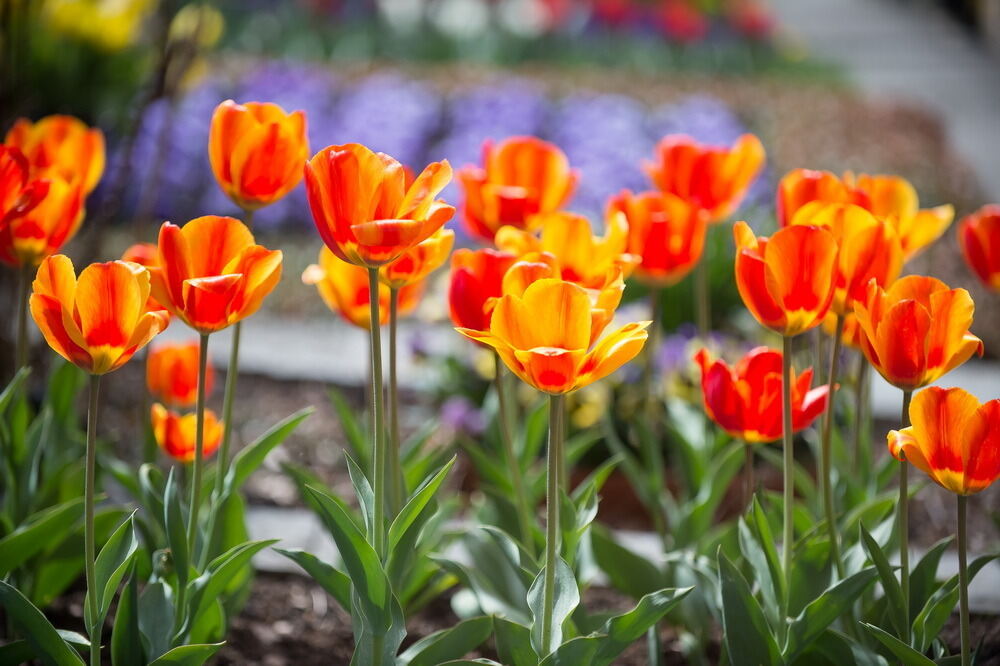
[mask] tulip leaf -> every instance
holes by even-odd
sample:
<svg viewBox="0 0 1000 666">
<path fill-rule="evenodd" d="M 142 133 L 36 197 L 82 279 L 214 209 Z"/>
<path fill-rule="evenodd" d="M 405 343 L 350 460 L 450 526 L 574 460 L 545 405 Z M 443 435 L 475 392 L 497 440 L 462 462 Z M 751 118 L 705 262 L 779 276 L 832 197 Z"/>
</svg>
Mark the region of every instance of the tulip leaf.
<svg viewBox="0 0 1000 666">
<path fill-rule="evenodd" d="M 782 598 L 773 577 L 773 573 L 764 550 L 761 544 L 748 526 L 744 517 L 739 517 L 737 529 L 740 550 L 756 576 L 763 603 L 763 608 L 770 623 L 774 626 L 779 626 L 782 617 L 781 610 Z"/>
<path fill-rule="evenodd" d="M 7 615 L 19 632 L 32 647 L 35 655 L 49 666 L 83 666 L 84 662 L 67 642 L 38 609 L 27 600 L 18 590 L 8 583 L 0 581 L 0 607 L 4 608 Z"/>
<path fill-rule="evenodd" d="M 693 588 L 663 589 L 644 596 L 632 610 L 609 619 L 600 631 L 603 636 L 601 640 L 596 660 L 592 662 L 595 666 L 611 664 L 626 648 L 642 636 L 685 598 Z"/>
<path fill-rule="evenodd" d="M 537 666 L 539 662 L 538 658 L 531 643 L 530 629 L 518 623 L 499 616 L 494 616 L 494 630 L 497 653 L 501 662 L 511 666 Z"/>
<path fill-rule="evenodd" d="M 18 392 L 28 376 L 30 375 L 31 369 L 29 366 L 25 366 L 20 369 L 8 383 L 0 394 L 0 413 L 4 413 Z"/>
<path fill-rule="evenodd" d="M 120 596 L 113 627 L 111 643 L 111 653 L 113 666 L 144 666 L 146 662 L 143 652 L 138 615 L 138 584 L 133 560 L 128 580 Z"/>
<path fill-rule="evenodd" d="M 450 460 L 432 477 L 416 490 L 393 521 L 388 531 L 388 549 L 391 553 L 402 540 L 419 515 L 433 498 L 435 494 L 456 461 L 456 457 L 452 456 Z"/>
<path fill-rule="evenodd" d="M 84 605 L 87 627 L 101 627 L 103 623 L 122 578 L 129 569 L 139 545 L 134 530 L 134 511 L 113 533 L 97 555 L 95 564 L 96 600 L 98 617 L 90 617 L 90 603 L 86 600 Z"/>
<path fill-rule="evenodd" d="M 375 532 L 374 517 L 374 511 L 375 499 L 372 487 L 363 472 L 346 450 L 344 456 L 346 460 L 350 479 L 354 488 L 366 529 L 366 535 L 369 541 L 373 540 Z"/>
<path fill-rule="evenodd" d="M 351 613 L 351 579 L 331 565 L 321 560 L 311 553 L 296 549 L 287 550 L 278 548 L 273 549 L 293 561 L 301 567 L 322 587 L 337 601 L 346 612 Z"/>
<path fill-rule="evenodd" d="M 83 498 L 77 498 L 32 515 L 25 523 L 0 540 L 0 577 L 4 577 L 11 571 L 24 563 L 41 550 L 55 547 L 58 543 L 65 539 L 73 526 L 84 515 Z"/>
<path fill-rule="evenodd" d="M 225 644 L 223 643 L 215 644 L 202 644 L 186 645 L 173 648 L 150 663 L 150 666 L 200 666 L 205 663 Z"/>
<path fill-rule="evenodd" d="M 927 649 L 939 633 L 951 614 L 959 597 L 959 576 L 956 574 L 945 583 L 934 593 L 914 620 L 913 624 L 915 645 Z M 968 576 L 970 583 L 982 568 L 999 557 L 1000 553 L 978 557 L 969 564 L 968 571 Z"/>
<path fill-rule="evenodd" d="M 145 511 L 155 519 L 159 527 L 165 532 L 167 531 L 165 522 L 166 514 L 164 502 L 166 501 L 166 482 L 159 467 L 149 463 L 140 466 L 138 473 L 138 483 L 140 491 L 139 498 Z"/>
<path fill-rule="evenodd" d="M 784 663 L 771 628 L 767 623 L 759 603 L 753 596 L 749 585 L 741 573 L 719 549 L 718 564 L 721 588 L 723 628 L 724 638 L 729 655 L 739 655 L 739 663 L 752 664 L 780 664 Z"/>
<path fill-rule="evenodd" d="M 929 549 L 913 567 L 910 573 L 910 614 L 911 622 L 919 613 L 933 593 L 939 586 L 937 579 L 937 572 L 940 561 L 943 554 L 953 541 L 954 537 L 947 537 L 940 540 Z"/>
<path fill-rule="evenodd" d="M 532 613 L 531 638 L 532 646 L 537 654 L 544 657 L 554 651 L 562 642 L 563 626 L 580 602 L 579 590 L 574 573 L 566 561 L 559 557 L 555 562 L 552 610 L 552 623 L 549 641 L 544 644 L 542 632 L 543 626 L 544 582 L 547 568 L 542 567 L 528 591 L 527 595 L 528 605 Z"/>
<path fill-rule="evenodd" d="M 243 448 L 234 456 L 225 485 L 225 492 L 229 493 L 241 487 L 253 472 L 258 469 L 272 450 L 279 445 L 308 417 L 315 411 L 313 407 L 306 407 L 287 417 L 273 426 L 253 442 Z"/>
<path fill-rule="evenodd" d="M 897 658 L 902 666 L 934 666 L 935 662 L 897 638 L 880 628 L 868 623 L 862 622 L 861 624 L 870 634 L 891 651 L 893 655 Z"/>
<path fill-rule="evenodd" d="M 366 473 L 372 473 L 372 454 L 370 438 L 366 430 L 355 415 L 357 411 L 348 405 L 342 394 L 333 388 L 328 393 L 331 402 L 337 415 L 348 444 Z"/>
<path fill-rule="evenodd" d="M 170 470 L 164 490 L 164 524 L 168 545 L 176 574 L 178 586 L 182 587 L 187 585 L 190 561 L 186 529 L 181 506 L 180 493 L 173 468 Z"/>
<path fill-rule="evenodd" d="M 609 578 L 614 588 L 636 599 L 660 588 L 666 579 L 662 571 L 653 563 L 616 542 L 610 531 L 599 523 L 591 529 L 591 543 L 595 559 L 599 567 Z"/>
<path fill-rule="evenodd" d="M 458 659 L 475 649 L 487 639 L 492 631 L 492 619 L 486 615 L 465 620 L 450 628 L 435 632 L 416 642 L 398 657 L 396 662 L 396 666 L 437 666 L 450 660 Z"/>
<path fill-rule="evenodd" d="M 817 598 L 807 605 L 791 623 L 788 633 L 783 655 L 786 660 L 791 661 L 805 649 L 825 631 L 830 624 L 850 610 L 853 604 L 878 576 L 876 568 L 870 567 L 854 574 L 832 585 Z"/>
<path fill-rule="evenodd" d="M 174 620 L 174 606 L 170 596 L 168 584 L 161 580 L 155 580 L 146 584 L 140 595 L 138 607 L 138 619 L 140 631 L 144 639 L 144 643 L 147 659 L 155 659 L 169 650 L 172 644 Z"/>
<path fill-rule="evenodd" d="M 859 529 L 862 543 L 872 562 L 876 567 L 881 584 L 887 600 L 889 617 L 897 636 L 904 636 L 908 631 L 909 624 L 907 610 L 904 606 L 904 600 L 901 587 L 893 568 L 879 545 L 862 524 Z"/>
</svg>

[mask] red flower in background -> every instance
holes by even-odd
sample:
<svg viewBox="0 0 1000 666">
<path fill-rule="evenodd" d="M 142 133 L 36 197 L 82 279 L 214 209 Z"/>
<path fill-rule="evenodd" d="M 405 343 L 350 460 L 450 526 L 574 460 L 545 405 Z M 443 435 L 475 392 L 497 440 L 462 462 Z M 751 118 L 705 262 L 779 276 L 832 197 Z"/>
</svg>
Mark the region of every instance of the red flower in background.
<svg viewBox="0 0 1000 666">
<path fill-rule="evenodd" d="M 995 291 L 1000 292 L 1000 204 L 989 204 L 963 219 L 959 227 L 959 239 L 963 254 L 969 267 L 985 285 Z"/>
</svg>

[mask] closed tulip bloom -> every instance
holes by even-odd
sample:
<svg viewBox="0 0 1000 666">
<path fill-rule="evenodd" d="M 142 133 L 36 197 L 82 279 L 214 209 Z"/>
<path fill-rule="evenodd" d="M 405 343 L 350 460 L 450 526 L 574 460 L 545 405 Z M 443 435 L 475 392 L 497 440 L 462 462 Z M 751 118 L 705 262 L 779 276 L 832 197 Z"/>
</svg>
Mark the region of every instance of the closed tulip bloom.
<svg viewBox="0 0 1000 666">
<path fill-rule="evenodd" d="M 899 460 L 908 462 L 927 474 L 932 480 L 944 488 L 959 495 L 971 495 L 986 489 L 1000 477 L 1000 400 L 995 399 L 981 404 L 977 398 L 960 388 L 948 388 L 931 387 L 917 393 L 909 408 L 911 426 L 898 431 L 890 431 L 887 438 L 890 453 Z"/>
<path fill-rule="evenodd" d="M 118 261 L 92 264 L 83 270 L 77 279 L 71 259 L 63 255 L 54 255 L 43 260 L 33 284 L 30 305 L 31 314 L 50 347 L 66 359 L 91 374 L 100 375 L 118 369 L 167 325 L 167 318 L 159 313 L 145 311 L 145 305 L 150 289 L 148 270 L 136 264 Z"/>
<path fill-rule="evenodd" d="M 635 195 L 626 189 L 608 202 L 608 219 L 617 213 L 625 214 L 628 224 L 628 242 L 625 250 L 640 261 L 635 268 L 635 276 L 641 282 L 652 287 L 664 287 L 672 285 L 684 278 L 700 261 L 704 248 L 709 213 L 671 194 L 659 192 L 645 192 Z"/>
<path fill-rule="evenodd" d="M 541 391 L 552 394 L 563 394 L 588 385 L 610 374 L 639 353 L 647 337 L 646 328 L 650 322 L 631 323 L 592 343 L 601 333 L 593 330 L 591 300 L 584 289 L 572 283 L 554 279 L 542 279 L 531 284 L 520 297 L 513 295 L 501 296 L 493 312 L 488 332 L 462 328 L 456 330 L 472 339 L 494 348 L 510 370 L 527 383 Z"/>
<path fill-rule="evenodd" d="M 944 205 L 929 209 L 920 209 L 918 195 L 911 183 L 898 176 L 887 175 L 847 174 L 846 179 L 867 198 L 867 209 L 880 219 L 887 221 L 895 230 L 900 241 L 904 261 L 909 260 L 940 237 L 954 220 L 954 206 Z"/>
<path fill-rule="evenodd" d="M 323 301 L 331 311 L 339 314 L 350 323 L 365 330 L 369 329 L 371 317 L 368 271 L 364 268 L 341 260 L 325 247 L 320 251 L 318 264 L 309 265 L 302 275 L 303 283 L 316 286 Z M 403 316 L 415 311 L 423 292 L 424 282 L 419 281 L 408 283 L 400 288 L 398 294 L 398 315 Z M 380 322 L 383 326 L 389 322 L 390 288 L 379 282 Z"/>
<path fill-rule="evenodd" d="M 869 204 L 867 195 L 853 187 L 852 184 L 830 172 L 799 168 L 788 172 L 778 183 L 776 198 L 776 215 L 780 226 L 788 226 L 800 208 L 811 202 L 836 203 L 852 203 L 867 208 Z"/>
<path fill-rule="evenodd" d="M 374 152 L 358 143 L 339 146 L 330 146 L 317 153 L 305 166 L 306 189 L 314 222 L 327 247 L 344 261 L 367 267 L 379 267 L 392 261 L 439 230 L 454 214 L 453 207 L 435 198 L 451 179 L 451 168 L 447 161 L 435 162 L 429 165 L 408 185 L 404 166 L 390 156 Z"/>
<path fill-rule="evenodd" d="M 451 319 L 455 326 L 480 331 L 488 331 L 494 302 L 503 295 L 502 287 L 504 276 L 508 270 L 518 259 L 517 255 L 489 248 L 474 250 L 462 248 L 453 253 L 451 259 L 451 269 L 448 298 Z"/>
<path fill-rule="evenodd" d="M 694 359 L 701 369 L 701 383 L 705 410 L 711 419 L 732 436 L 748 443 L 771 442 L 782 438 L 782 352 L 761 346 L 752 350 L 732 368 L 721 359 L 713 359 L 709 351 L 703 348 L 696 353 Z M 793 431 L 797 432 L 807 427 L 825 410 L 828 397 L 828 386 L 811 388 L 813 372 L 811 367 L 797 376 L 793 370 L 791 377 L 792 395 L 792 417 Z"/>
<path fill-rule="evenodd" d="M 91 128 L 77 118 L 66 115 L 50 115 L 34 123 L 24 118 L 18 119 L 6 135 L 4 144 L 19 148 L 27 159 L 34 175 L 48 177 L 54 174 L 72 186 L 82 189 L 84 195 L 89 194 L 97 185 L 103 173 L 105 164 L 105 146 L 103 133 L 98 128 Z"/>
<path fill-rule="evenodd" d="M 283 253 L 257 245 L 251 232 L 241 221 L 230 217 L 204 216 L 192 220 L 181 227 L 166 222 L 162 225 L 159 236 L 157 266 L 150 268 L 153 294 L 169 311 L 201 334 L 208 334 L 225 328 L 254 314 L 280 279 Z"/>
<path fill-rule="evenodd" d="M 901 273 L 903 258 L 902 247 L 896 232 L 888 222 L 877 218 L 864 208 L 851 204 L 831 204 L 816 201 L 808 204 L 799 209 L 792 221 L 793 225 L 819 226 L 828 230 L 834 238 L 839 248 L 836 276 L 836 288 L 831 308 L 837 315 L 845 315 L 853 311 L 853 303 L 864 298 L 870 281 L 875 280 L 877 284 L 884 286 L 892 283 Z"/>
<path fill-rule="evenodd" d="M 866 298 L 854 306 L 861 331 L 861 348 L 872 365 L 889 383 L 905 391 L 911 391 L 937 381 L 943 375 L 967 360 L 974 354 L 983 355 L 983 342 L 968 331 L 973 321 L 974 303 L 965 289 L 951 289 L 941 281 L 931 277 L 912 275 L 900 279 L 886 290 L 873 283 L 869 285 Z"/>
<path fill-rule="evenodd" d="M 126 249 L 122 255 L 121 260 L 136 263 L 147 268 L 152 268 L 157 266 L 158 256 L 157 246 L 152 243 L 136 243 Z M 162 311 L 168 318 L 171 316 L 169 312 L 163 305 L 159 303 L 151 293 L 147 301 L 147 311 Z"/>
<path fill-rule="evenodd" d="M 0 260 L 12 266 L 36 266 L 46 257 L 56 253 L 76 234 L 84 218 L 83 193 L 78 186 L 73 186 L 58 176 L 54 175 L 44 178 L 47 185 L 44 196 L 37 203 L 20 214 L 9 218 L 0 227 Z"/>
<path fill-rule="evenodd" d="M 49 184 L 45 179 L 31 178 L 30 168 L 27 160 L 17 147 L 0 145 L 0 225 L 7 225 L 11 220 L 24 214 L 38 205 L 47 193 Z"/>
<path fill-rule="evenodd" d="M 654 185 L 661 191 L 676 195 L 690 204 L 708 211 L 709 221 L 714 223 L 723 221 L 736 211 L 747 191 L 763 167 L 765 159 L 764 147 L 754 135 L 744 134 L 730 147 L 706 146 L 685 135 L 668 135 L 656 145 L 654 162 L 646 164 L 646 170 Z"/>
<path fill-rule="evenodd" d="M 151 420 L 154 437 L 160 448 L 171 457 L 179 462 L 190 463 L 196 459 L 197 412 L 183 414 L 170 410 L 160 403 L 154 403 L 151 409 Z M 206 459 L 214 454 L 220 445 L 223 433 L 223 424 L 211 409 L 204 409 L 203 454 Z"/>
<path fill-rule="evenodd" d="M 462 212 L 465 225 L 472 234 L 487 242 L 492 242 L 497 231 L 504 225 L 532 231 L 537 228 L 536 214 L 553 212 L 560 209 L 570 199 L 577 185 L 578 173 L 570 168 L 567 156 L 555 145 L 530 136 L 519 136 L 506 139 L 495 145 L 488 140 L 483 147 L 483 167 L 467 166 L 458 171 L 457 177 L 464 193 Z"/>
<path fill-rule="evenodd" d="M 959 241 L 967 264 L 982 282 L 992 290 L 1000 292 L 1000 204 L 990 204 L 963 219 L 959 228 Z"/>
<path fill-rule="evenodd" d="M 793 336 L 820 325 L 827 314 L 833 299 L 837 254 L 837 245 L 832 235 L 823 228 L 808 226 L 794 226 L 782 228 L 769 238 L 756 236 L 745 222 L 737 222 L 733 229 L 737 248 L 735 267 L 736 283 L 743 302 L 759 323 L 785 336 Z"/>
<path fill-rule="evenodd" d="M 195 340 L 184 343 L 168 343 L 156 345 L 148 353 L 146 369 L 146 383 L 150 394 L 160 401 L 174 407 L 190 407 L 196 405 L 199 367 L 199 359 L 200 343 Z M 211 392 L 214 382 L 214 371 L 210 363 L 206 369 L 206 394 Z"/>
<path fill-rule="evenodd" d="M 308 143 L 306 135 L 306 117 L 303 111 L 287 113 L 277 104 L 253 102 L 238 104 L 232 100 L 226 100 L 217 106 L 212 116 L 209 138 L 209 156 L 213 174 L 225 194 L 244 210 L 255 210 L 281 199 L 302 180 L 302 165 L 308 158 Z"/>
<path fill-rule="evenodd" d="M 454 243 L 454 232 L 446 229 L 441 229 L 433 235 L 407 251 L 396 260 L 380 268 L 380 278 L 382 282 L 390 287 L 398 289 L 423 280 L 447 261 Z"/>
</svg>

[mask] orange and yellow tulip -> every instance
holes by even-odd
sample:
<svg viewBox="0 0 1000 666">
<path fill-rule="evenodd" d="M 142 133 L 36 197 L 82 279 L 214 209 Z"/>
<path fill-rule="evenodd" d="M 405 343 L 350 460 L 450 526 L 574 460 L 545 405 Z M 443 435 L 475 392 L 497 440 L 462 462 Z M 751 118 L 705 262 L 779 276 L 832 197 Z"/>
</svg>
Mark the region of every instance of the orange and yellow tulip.
<svg viewBox="0 0 1000 666">
<path fill-rule="evenodd" d="M 343 261 L 324 246 L 320 251 L 318 263 L 308 266 L 302 275 L 303 283 L 316 286 L 324 303 L 333 311 L 355 326 L 368 330 L 371 322 L 368 272 L 365 268 Z M 403 317 L 415 310 L 423 292 L 424 282 L 418 281 L 405 284 L 398 291 L 398 314 Z M 390 290 L 388 286 L 379 282 L 379 316 L 381 326 L 389 322 Z"/>
<path fill-rule="evenodd" d="M 866 208 L 878 218 L 886 221 L 895 229 L 900 241 L 904 261 L 909 260 L 940 237 L 954 220 L 954 206 L 944 205 L 929 209 L 920 209 L 918 195 L 911 183 L 901 177 L 889 175 L 846 174 L 845 179 L 868 198 Z"/>
<path fill-rule="evenodd" d="M 820 325 L 827 314 L 833 299 L 837 256 L 837 243 L 827 230 L 817 227 L 799 225 L 782 228 L 770 237 L 756 237 L 748 225 L 742 221 L 735 224 L 734 233 L 737 249 L 735 264 L 735 276 L 738 289 L 744 304 L 759 323 L 787 337 L 793 336 Z"/>
<path fill-rule="evenodd" d="M 72 187 L 82 189 L 83 195 L 89 194 L 97 185 L 103 173 L 105 164 L 105 146 L 103 133 L 98 128 L 90 128 L 77 118 L 66 115 L 50 115 L 34 123 L 24 118 L 18 119 L 6 135 L 4 144 L 19 148 L 28 160 L 33 175 L 45 177 L 57 176 Z"/>
<path fill-rule="evenodd" d="M 991 204 L 983 207 L 963 219 L 959 227 L 959 241 L 966 262 L 982 283 L 991 289 L 1000 292 L 1000 204 Z"/>
<path fill-rule="evenodd" d="M 553 212 L 561 208 L 573 194 L 578 180 L 578 173 L 570 168 L 567 156 L 555 145 L 530 136 L 510 137 L 495 145 L 488 140 L 483 147 L 483 167 L 467 166 L 459 170 L 457 175 L 464 192 L 462 211 L 465 225 L 473 235 L 487 242 L 492 242 L 497 231 L 504 225 L 532 231 L 537 228 L 536 214 Z"/>
<path fill-rule="evenodd" d="M 154 437 L 160 448 L 171 457 L 179 462 L 186 463 L 194 462 L 196 454 L 197 414 L 193 412 L 182 415 L 158 403 L 154 403 L 151 409 L 151 420 Z M 223 424 L 216 416 L 212 410 L 204 409 L 203 441 L 203 454 L 206 458 L 214 454 L 220 445 L 223 433 Z"/>
<path fill-rule="evenodd" d="M 635 276 L 640 282 L 653 287 L 664 287 L 672 285 L 684 278 L 700 261 L 704 248 L 708 218 L 708 214 L 705 210 L 691 205 L 679 197 L 664 192 L 645 192 L 635 195 L 626 190 L 609 201 L 607 215 L 609 219 L 617 213 L 625 214 L 628 224 L 628 239 L 626 251 L 640 261 L 635 268 Z"/>
<path fill-rule="evenodd" d="M 31 179 L 30 168 L 27 160 L 17 147 L 0 145 L 0 225 L 6 226 L 11 220 L 24 214 L 39 204 L 48 192 L 48 181 L 44 179 Z"/>
<path fill-rule="evenodd" d="M 83 193 L 78 186 L 71 185 L 55 174 L 43 179 L 47 185 L 45 194 L 34 206 L 0 223 L 0 260 L 12 266 L 36 266 L 46 257 L 56 253 L 76 234 L 84 218 Z"/>
<path fill-rule="evenodd" d="M 691 204 L 708 211 L 710 223 L 721 222 L 734 213 L 742 201 L 748 189 L 763 167 L 766 153 L 758 138 L 750 134 L 744 134 L 730 147 L 706 146 L 685 135 L 668 135 L 656 145 L 654 162 L 645 164 L 645 168 L 654 185 L 660 190 L 677 196 Z"/>
<path fill-rule="evenodd" d="M 732 436 L 748 443 L 771 442 L 782 438 L 782 352 L 761 346 L 752 350 L 732 368 L 721 359 L 713 359 L 709 351 L 703 348 L 696 353 L 694 359 L 701 369 L 701 382 L 704 407 L 709 417 Z M 792 417 L 793 431 L 797 432 L 807 427 L 825 410 L 828 397 L 828 385 L 812 388 L 813 368 L 808 368 L 797 376 L 793 371 L 791 376 L 792 396 Z"/>
<path fill-rule="evenodd" d="M 157 246 L 152 243 L 136 243 L 126 249 L 122 255 L 121 260 L 136 263 L 147 268 L 152 268 L 157 266 L 158 256 Z M 171 316 L 169 312 L 163 305 L 159 303 L 151 293 L 147 302 L 147 311 L 162 311 L 168 318 Z"/>
<path fill-rule="evenodd" d="M 890 453 L 899 460 L 908 462 L 927 474 L 932 480 L 947 490 L 963 496 L 977 493 L 987 488 L 1000 477 L 1000 400 L 995 399 L 981 404 L 977 398 L 960 388 L 948 388 L 931 387 L 916 394 L 909 408 L 910 427 L 889 432 L 887 438 Z"/>
<path fill-rule="evenodd" d="M 232 100 L 227 100 L 218 105 L 212 116 L 209 137 L 209 156 L 213 174 L 225 194 L 244 210 L 251 211 L 273 203 L 288 194 L 302 179 L 302 166 L 308 157 L 308 142 L 306 134 L 306 117 L 303 111 L 287 113 L 277 104 L 253 102 L 238 104 Z"/>
<path fill-rule="evenodd" d="M 913 275 L 902 278 L 885 290 L 873 282 L 869 285 L 866 298 L 854 305 L 861 333 L 861 348 L 872 365 L 889 383 L 905 391 L 910 391 L 928 385 L 967 360 L 974 354 L 983 355 L 983 342 L 968 331 L 973 321 L 974 303 L 965 289 L 951 289 L 941 281 L 930 277 Z"/>
<path fill-rule="evenodd" d="M 400 289 L 410 284 L 422 281 L 445 262 L 450 254 L 454 243 L 455 236 L 453 230 L 441 229 L 433 235 L 407 251 L 397 259 L 380 269 L 380 280 L 390 288 Z"/>
<path fill-rule="evenodd" d="M 902 247 L 897 234 L 889 223 L 876 217 L 864 208 L 853 204 L 831 204 L 817 201 L 807 204 L 798 210 L 792 221 L 792 225 L 818 226 L 827 229 L 836 241 L 839 249 L 835 282 L 836 288 L 831 310 L 838 315 L 845 315 L 853 311 L 853 303 L 865 297 L 868 284 L 872 280 L 883 286 L 889 285 L 898 277 L 902 267 L 903 258 Z"/>
<path fill-rule="evenodd" d="M 63 255 L 53 255 L 42 261 L 33 284 L 30 305 L 31 314 L 50 347 L 64 358 L 91 374 L 100 375 L 118 369 L 167 326 L 167 318 L 159 313 L 146 311 L 145 306 L 150 289 L 148 270 L 136 264 L 119 261 L 92 264 L 84 269 L 77 279 L 71 259 Z"/>
<path fill-rule="evenodd" d="M 451 320 L 455 326 L 480 331 L 489 331 L 491 315 L 496 300 L 503 295 L 503 279 L 508 270 L 519 259 L 515 254 L 488 248 L 473 250 L 462 248 L 452 253 L 449 289 L 449 306 Z"/>
<path fill-rule="evenodd" d="M 151 268 L 152 291 L 157 301 L 199 333 L 208 334 L 225 328 L 255 313 L 280 279 L 283 254 L 256 244 L 250 230 L 239 220 L 230 217 L 205 216 L 189 221 L 182 228 L 165 221 L 159 233 L 157 265 Z"/>
<path fill-rule="evenodd" d="M 186 343 L 168 343 L 155 346 L 148 353 L 146 369 L 146 384 L 151 395 L 156 399 L 170 406 L 177 407 L 190 407 L 196 405 L 198 382 L 200 342 L 196 340 Z M 214 381 L 214 371 L 210 363 L 206 366 L 206 394 L 211 392 Z"/>
<path fill-rule="evenodd" d="M 799 168 L 791 171 L 781 178 L 777 186 L 776 203 L 776 215 L 780 227 L 789 226 L 799 209 L 812 202 L 855 204 L 866 208 L 870 205 L 867 196 L 831 172 Z"/>
<path fill-rule="evenodd" d="M 636 356 L 640 352 L 647 337 L 646 328 L 650 322 L 631 323 L 593 343 L 600 335 L 592 323 L 592 302 L 586 291 L 574 283 L 553 279 L 542 279 L 531 283 L 520 297 L 510 294 L 500 297 L 492 314 L 489 332 L 458 327 L 459 332 L 476 341 L 494 348 L 509 369 L 529 385 L 549 394 L 564 394 L 588 385 L 608 375 Z"/>
<path fill-rule="evenodd" d="M 435 198 L 451 179 L 452 171 L 447 161 L 432 163 L 408 186 L 403 165 L 388 155 L 376 153 L 358 143 L 339 146 L 330 146 L 317 153 L 305 166 L 305 176 L 308 199 L 315 224 L 326 245 L 342 260 L 372 269 L 387 264 L 432 235 L 454 215 L 453 207 Z"/>
</svg>

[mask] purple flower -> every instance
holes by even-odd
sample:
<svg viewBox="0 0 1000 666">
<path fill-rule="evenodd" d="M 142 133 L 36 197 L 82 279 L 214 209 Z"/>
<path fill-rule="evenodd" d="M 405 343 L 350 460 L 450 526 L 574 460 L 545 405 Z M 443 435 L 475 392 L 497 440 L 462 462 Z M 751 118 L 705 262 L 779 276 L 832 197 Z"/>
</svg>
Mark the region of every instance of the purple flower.
<svg viewBox="0 0 1000 666">
<path fill-rule="evenodd" d="M 442 424 L 456 431 L 472 435 L 481 434 L 486 428 L 486 420 L 482 412 L 469 400 L 463 396 L 454 396 L 447 399 L 441 408 L 441 418 Z"/>
</svg>

